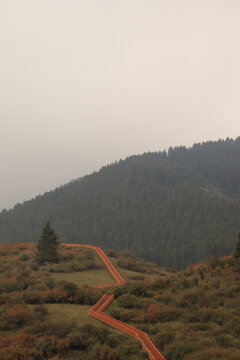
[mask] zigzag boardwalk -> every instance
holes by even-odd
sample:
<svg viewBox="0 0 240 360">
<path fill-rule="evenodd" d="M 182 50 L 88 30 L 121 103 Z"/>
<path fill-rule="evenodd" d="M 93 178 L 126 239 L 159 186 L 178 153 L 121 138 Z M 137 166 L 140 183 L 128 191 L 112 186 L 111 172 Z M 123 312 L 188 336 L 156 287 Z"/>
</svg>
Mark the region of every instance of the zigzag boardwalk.
<svg viewBox="0 0 240 360">
<path fill-rule="evenodd" d="M 142 347 L 148 354 L 149 360 L 166 360 L 156 348 L 147 335 L 143 332 L 127 324 L 113 318 L 103 313 L 104 309 L 114 300 L 114 295 L 104 294 L 100 300 L 89 310 L 89 315 L 110 326 L 115 328 L 139 341 L 141 343 Z M 91 249 L 95 251 L 101 259 L 116 282 L 115 284 L 106 284 L 100 285 L 97 287 L 105 287 L 113 285 L 121 285 L 125 282 L 121 275 L 117 271 L 101 248 L 89 245 L 75 244 L 63 244 L 66 246 L 83 246 Z"/>
</svg>

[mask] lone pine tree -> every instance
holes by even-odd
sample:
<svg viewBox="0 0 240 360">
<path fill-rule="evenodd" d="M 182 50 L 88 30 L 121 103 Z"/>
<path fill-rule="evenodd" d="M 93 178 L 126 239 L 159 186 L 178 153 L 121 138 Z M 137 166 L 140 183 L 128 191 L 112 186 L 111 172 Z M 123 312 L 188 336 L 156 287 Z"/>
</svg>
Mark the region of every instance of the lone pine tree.
<svg viewBox="0 0 240 360">
<path fill-rule="evenodd" d="M 240 232 L 238 235 L 238 239 L 239 239 L 236 245 L 233 255 L 236 260 L 239 259 L 240 259 Z"/>
<path fill-rule="evenodd" d="M 59 255 L 57 249 L 57 248 L 59 244 L 58 237 L 57 235 L 51 227 L 49 220 L 44 227 L 43 230 L 42 234 L 37 246 L 38 252 L 37 257 L 37 261 L 39 264 L 43 264 L 47 262 L 53 263 L 57 263 L 59 259 Z"/>
</svg>

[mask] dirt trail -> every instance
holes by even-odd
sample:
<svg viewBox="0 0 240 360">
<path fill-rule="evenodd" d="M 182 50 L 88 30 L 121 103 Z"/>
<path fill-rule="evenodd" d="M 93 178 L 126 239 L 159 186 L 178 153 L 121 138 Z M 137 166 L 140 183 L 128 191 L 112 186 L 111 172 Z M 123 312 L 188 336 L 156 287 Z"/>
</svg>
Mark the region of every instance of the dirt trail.
<svg viewBox="0 0 240 360">
<path fill-rule="evenodd" d="M 114 299 L 114 295 L 104 294 L 100 300 L 89 310 L 89 315 L 110 326 L 115 328 L 139 341 L 141 343 L 142 347 L 148 354 L 149 360 L 166 360 L 157 349 L 145 333 L 127 324 L 113 318 L 103 312 L 106 308 Z M 89 245 L 79 244 L 63 244 L 66 246 L 73 246 L 71 247 L 83 246 L 91 249 L 95 251 L 101 259 L 108 270 L 115 280 L 117 282 L 113 284 L 105 284 L 99 285 L 96 287 L 105 287 L 113 285 L 120 285 L 125 283 L 125 281 L 112 264 L 106 255 L 101 248 Z"/>
</svg>

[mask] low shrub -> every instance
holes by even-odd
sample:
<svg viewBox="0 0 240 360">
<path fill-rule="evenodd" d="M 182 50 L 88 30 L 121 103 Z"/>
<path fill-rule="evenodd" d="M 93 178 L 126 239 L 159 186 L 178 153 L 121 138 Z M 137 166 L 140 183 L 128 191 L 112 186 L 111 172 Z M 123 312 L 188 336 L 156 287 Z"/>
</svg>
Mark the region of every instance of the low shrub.
<svg viewBox="0 0 240 360">
<path fill-rule="evenodd" d="M 5 306 L 2 312 L 0 319 L 0 329 L 5 330 L 10 330 L 18 328 L 22 326 L 31 322 L 33 318 L 33 315 L 26 305 L 22 304 L 16 304 L 18 305 L 10 306 Z"/>
<path fill-rule="evenodd" d="M 180 309 L 162 304 L 154 304 L 150 305 L 147 311 L 146 317 L 146 321 L 152 323 L 159 322 L 157 321 L 165 322 L 174 321 L 180 318 L 182 313 Z"/>
<path fill-rule="evenodd" d="M 118 306 L 125 308 L 130 308 L 128 309 L 134 308 L 138 308 L 139 306 L 137 299 L 137 297 L 133 295 L 129 294 L 124 294 L 120 296 L 117 301 Z"/>
</svg>

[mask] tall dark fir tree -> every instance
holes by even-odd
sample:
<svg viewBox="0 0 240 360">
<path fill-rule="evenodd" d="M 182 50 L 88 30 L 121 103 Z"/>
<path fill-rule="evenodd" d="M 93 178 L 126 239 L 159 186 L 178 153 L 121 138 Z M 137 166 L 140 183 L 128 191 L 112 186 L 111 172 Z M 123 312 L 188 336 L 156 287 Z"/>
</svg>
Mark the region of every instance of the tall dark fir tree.
<svg viewBox="0 0 240 360">
<path fill-rule="evenodd" d="M 233 255 L 236 260 L 239 260 L 240 258 L 240 232 L 238 235 L 238 241 L 235 248 Z"/>
<path fill-rule="evenodd" d="M 44 264 L 48 262 L 51 263 L 57 263 L 59 260 L 58 247 L 59 243 L 57 233 L 56 235 L 55 231 L 51 228 L 49 220 L 44 227 L 43 230 L 41 237 L 38 242 L 37 248 L 38 250 L 37 258 L 37 262 L 40 264 Z"/>
</svg>

